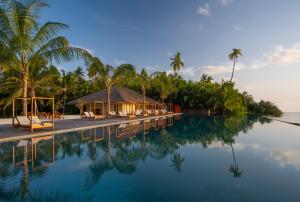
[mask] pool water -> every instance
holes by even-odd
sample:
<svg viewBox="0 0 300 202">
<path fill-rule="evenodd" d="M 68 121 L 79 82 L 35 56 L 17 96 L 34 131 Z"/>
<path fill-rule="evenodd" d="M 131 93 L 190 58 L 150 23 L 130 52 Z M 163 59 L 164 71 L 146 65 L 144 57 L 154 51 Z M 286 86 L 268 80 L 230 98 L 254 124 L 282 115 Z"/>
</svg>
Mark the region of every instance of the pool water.
<svg viewBox="0 0 300 202">
<path fill-rule="evenodd" d="M 145 122 L 135 122 L 129 125 L 119 125 L 107 127 L 54 135 L 0 144 L 0 200 L 27 201 L 165 201 L 299 201 L 300 195 L 300 127 L 266 119 L 258 119 L 254 117 L 221 119 L 220 118 L 183 116 L 152 120 Z"/>
</svg>

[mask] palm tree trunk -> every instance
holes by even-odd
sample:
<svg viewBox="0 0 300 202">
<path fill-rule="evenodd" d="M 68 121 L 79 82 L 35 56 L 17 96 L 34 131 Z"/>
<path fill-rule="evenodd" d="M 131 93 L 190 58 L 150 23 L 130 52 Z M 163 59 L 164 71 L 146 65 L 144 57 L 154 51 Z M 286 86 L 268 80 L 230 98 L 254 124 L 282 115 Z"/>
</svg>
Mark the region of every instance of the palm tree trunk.
<svg viewBox="0 0 300 202">
<path fill-rule="evenodd" d="M 108 87 L 107 90 L 107 116 L 109 116 L 110 108 L 110 93 L 111 87 Z"/>
<path fill-rule="evenodd" d="M 64 92 L 63 103 L 63 117 L 65 113 L 66 97 L 67 95 L 66 96 L 66 92 Z"/>
<path fill-rule="evenodd" d="M 144 115 L 146 110 L 145 109 L 146 97 L 145 93 L 146 95 L 145 88 L 144 86 L 143 88 L 143 115 Z"/>
<path fill-rule="evenodd" d="M 29 77 L 25 76 L 23 78 L 23 115 L 27 116 L 27 96 L 28 82 L 28 78 Z"/>
<path fill-rule="evenodd" d="M 233 66 L 232 73 L 231 77 L 230 82 L 232 82 L 234 74 L 236 62 L 236 59 L 234 57 L 233 64 L 234 62 Z"/>
<path fill-rule="evenodd" d="M 38 101 L 34 100 L 34 113 L 35 115 L 37 111 L 38 112 L 37 106 L 37 102 Z M 30 88 L 32 89 L 31 92 L 31 96 L 34 97 L 35 97 L 36 94 L 35 91 L 34 87 Z M 32 105 L 31 107 L 33 107 Z"/>
</svg>

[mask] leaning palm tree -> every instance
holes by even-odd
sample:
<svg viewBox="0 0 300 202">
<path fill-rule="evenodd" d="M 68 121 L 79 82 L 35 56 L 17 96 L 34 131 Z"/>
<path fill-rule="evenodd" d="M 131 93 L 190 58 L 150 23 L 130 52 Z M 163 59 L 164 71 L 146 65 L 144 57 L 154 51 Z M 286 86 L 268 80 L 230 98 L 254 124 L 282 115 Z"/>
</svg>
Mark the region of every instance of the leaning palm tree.
<svg viewBox="0 0 300 202">
<path fill-rule="evenodd" d="M 145 107 L 146 99 L 146 90 L 150 88 L 150 78 L 146 70 L 144 68 L 142 69 L 140 74 L 137 74 L 137 81 L 140 86 L 143 93 L 143 114 L 145 114 L 145 110 L 146 106 Z"/>
<path fill-rule="evenodd" d="M 107 92 L 107 116 L 109 116 L 110 108 L 110 96 L 111 88 L 114 86 L 118 85 L 122 85 L 127 79 L 134 78 L 135 74 L 135 68 L 133 65 L 129 64 L 123 64 L 117 67 L 114 67 L 110 65 L 104 65 L 97 57 L 93 58 L 93 61 L 88 68 L 88 76 L 93 79 L 97 79 L 98 78 L 104 85 Z"/>
<path fill-rule="evenodd" d="M 173 68 L 175 75 L 177 75 L 181 68 L 182 66 L 183 68 L 184 64 L 182 60 L 181 53 L 179 52 L 177 52 L 174 56 L 173 58 L 170 58 L 171 62 L 171 67 Z"/>
<path fill-rule="evenodd" d="M 230 56 L 228 56 L 231 61 L 233 61 L 233 66 L 232 73 L 230 81 L 231 83 L 232 81 L 235 69 L 235 67 L 237 60 L 239 56 L 243 56 L 241 52 L 241 49 L 232 49 L 232 52 L 228 55 Z"/>
<path fill-rule="evenodd" d="M 5 5 L 0 8 L 0 31 L 1 35 L 0 40 L 0 67 L 1 71 L 7 71 L 13 69 L 19 72 L 22 79 L 22 92 L 23 98 L 27 98 L 30 68 L 40 61 L 40 58 L 51 61 L 60 62 L 83 58 L 87 59 L 90 58 L 90 54 L 86 51 L 80 48 L 74 47 L 70 47 L 67 39 L 62 36 L 58 36 L 58 32 L 69 27 L 63 23 L 53 22 L 48 22 L 40 26 L 38 21 L 42 9 L 48 5 L 42 0 L 37 0 L 23 1 L 18 0 L 14 1 L 3 1 Z M 23 113 L 27 114 L 27 103 L 24 99 L 23 106 Z"/>
</svg>

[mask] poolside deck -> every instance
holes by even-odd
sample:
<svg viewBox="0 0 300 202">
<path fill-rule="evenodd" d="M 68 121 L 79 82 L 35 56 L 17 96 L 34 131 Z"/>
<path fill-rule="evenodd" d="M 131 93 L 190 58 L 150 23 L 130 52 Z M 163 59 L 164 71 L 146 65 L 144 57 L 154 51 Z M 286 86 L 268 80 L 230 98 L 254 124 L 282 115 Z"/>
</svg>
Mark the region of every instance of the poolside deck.
<svg viewBox="0 0 300 202">
<path fill-rule="evenodd" d="M 113 118 L 101 120 L 80 120 L 80 118 L 73 117 L 71 118 L 55 120 L 55 130 L 48 129 L 44 129 L 36 130 L 32 133 L 30 133 L 29 129 L 23 128 L 13 128 L 12 125 L 7 123 L 8 122 L 3 120 L 4 124 L 0 124 L 0 142 L 4 142 L 26 138 L 41 136 L 55 133 L 55 134 L 68 132 L 85 129 L 94 128 L 112 125 L 124 123 L 128 123 L 137 120 L 142 120 L 152 118 L 168 117 L 169 116 L 180 115 L 183 113 L 176 113 L 172 115 L 147 116 L 149 117 L 140 117 L 132 119 L 117 118 Z"/>
</svg>

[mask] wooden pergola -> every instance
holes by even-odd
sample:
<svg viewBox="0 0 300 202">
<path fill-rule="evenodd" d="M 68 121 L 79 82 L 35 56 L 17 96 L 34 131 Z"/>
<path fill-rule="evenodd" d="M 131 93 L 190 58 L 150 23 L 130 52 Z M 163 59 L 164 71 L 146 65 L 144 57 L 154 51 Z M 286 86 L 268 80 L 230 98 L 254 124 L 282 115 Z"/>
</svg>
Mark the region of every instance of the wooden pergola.
<svg viewBox="0 0 300 202">
<path fill-rule="evenodd" d="M 15 123 L 15 119 L 17 119 L 16 110 L 16 101 L 20 100 L 25 101 L 25 102 L 30 101 L 30 112 L 29 116 L 28 117 L 27 109 L 26 107 L 26 114 L 23 115 L 30 118 L 30 124 L 29 128 L 32 133 L 34 129 L 48 128 L 52 128 L 53 131 L 55 127 L 54 128 L 55 108 L 55 103 L 54 98 L 42 97 L 32 97 L 30 98 L 13 98 L 12 117 L 12 123 L 13 127 L 17 127 L 15 126 L 21 127 L 25 127 L 27 128 L 29 126 L 19 125 L 21 124 L 16 125 Z M 45 125 L 41 125 L 33 123 L 33 117 L 37 115 L 37 107 L 33 104 L 38 100 L 47 100 L 52 101 L 52 121 L 51 119 L 52 124 Z M 25 106 L 27 107 L 27 105 Z"/>
</svg>

